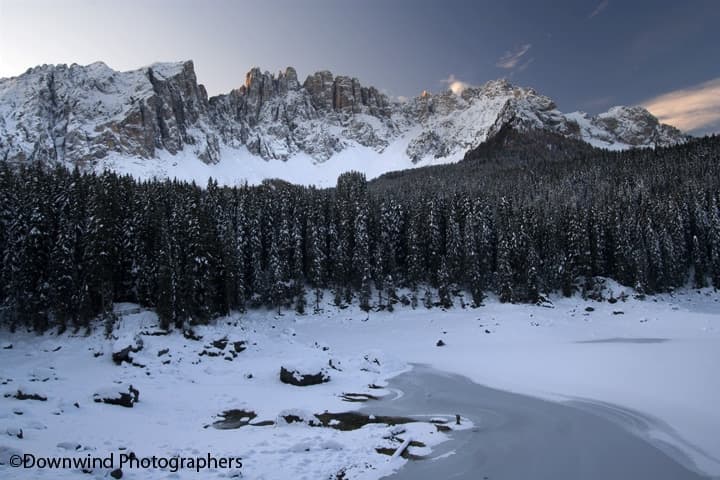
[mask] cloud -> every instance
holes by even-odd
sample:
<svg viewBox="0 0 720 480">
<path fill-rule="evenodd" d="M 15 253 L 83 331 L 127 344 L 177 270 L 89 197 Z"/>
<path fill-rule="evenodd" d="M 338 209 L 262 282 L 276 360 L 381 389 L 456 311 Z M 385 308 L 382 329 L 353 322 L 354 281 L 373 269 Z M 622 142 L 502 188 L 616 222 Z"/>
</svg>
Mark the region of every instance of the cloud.
<svg viewBox="0 0 720 480">
<path fill-rule="evenodd" d="M 521 46 L 513 50 L 505 52 L 496 63 L 497 67 L 505 69 L 512 69 L 516 67 L 524 55 L 531 49 L 532 45 L 528 43 Z"/>
<path fill-rule="evenodd" d="M 441 80 L 441 82 L 447 84 L 450 90 L 457 95 L 460 95 L 466 89 L 471 86 L 469 83 L 460 80 L 456 78 L 454 74 L 450 74 L 448 78 Z"/>
<path fill-rule="evenodd" d="M 519 65 L 515 71 L 519 73 L 525 70 L 534 62 L 534 58 L 531 58 L 529 59 L 520 65 Z"/>
<path fill-rule="evenodd" d="M 606 9 L 609 5 L 609 0 L 602 0 L 588 17 L 590 19 L 598 15 Z"/>
<path fill-rule="evenodd" d="M 662 122 L 672 125 L 682 130 L 690 132 L 708 132 L 712 130 L 720 131 L 720 77 L 688 88 L 675 90 L 648 100 L 641 104 Z"/>
</svg>

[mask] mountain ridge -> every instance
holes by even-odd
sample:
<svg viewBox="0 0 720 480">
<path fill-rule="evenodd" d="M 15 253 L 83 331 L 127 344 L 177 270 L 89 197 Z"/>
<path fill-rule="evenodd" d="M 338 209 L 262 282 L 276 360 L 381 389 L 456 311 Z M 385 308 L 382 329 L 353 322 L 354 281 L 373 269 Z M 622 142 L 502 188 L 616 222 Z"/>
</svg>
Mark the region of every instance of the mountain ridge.
<svg viewBox="0 0 720 480">
<path fill-rule="evenodd" d="M 244 178 L 253 182 L 274 176 L 301 183 L 332 176 L 346 169 L 360 169 L 372 177 L 394 169 L 460 161 L 466 152 L 492 137 L 507 123 L 518 129 L 545 129 L 604 148 L 615 149 L 672 145 L 688 138 L 678 130 L 663 124 L 641 107 L 615 107 L 597 117 L 577 112 L 562 114 L 551 99 L 530 88 L 516 86 L 501 78 L 460 92 L 424 93 L 405 102 L 392 101 L 375 87 L 362 85 L 358 79 L 321 70 L 307 76 L 302 84 L 292 66 L 274 75 L 255 67 L 247 73 L 244 84 L 226 94 L 209 97 L 203 85 L 197 82 L 193 61 L 154 64 L 126 72 L 117 72 L 103 63 L 37 66 L 16 77 L 0 79 L 0 159 L 12 164 L 38 160 L 97 169 L 109 168 L 141 176 L 177 176 L 191 178 L 220 174 L 225 184 Z M 318 166 L 315 173 L 296 174 L 310 166 Z"/>
</svg>

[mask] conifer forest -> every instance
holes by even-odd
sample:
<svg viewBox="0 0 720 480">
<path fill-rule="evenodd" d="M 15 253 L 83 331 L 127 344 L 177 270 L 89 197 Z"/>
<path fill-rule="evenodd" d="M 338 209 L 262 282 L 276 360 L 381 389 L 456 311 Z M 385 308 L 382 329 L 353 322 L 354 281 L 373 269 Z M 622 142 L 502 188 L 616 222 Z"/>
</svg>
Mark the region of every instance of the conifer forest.
<svg viewBox="0 0 720 480">
<path fill-rule="evenodd" d="M 156 310 L 163 325 L 181 327 L 204 323 L 229 311 L 268 308 L 311 313 L 330 303 L 341 306 L 356 302 L 366 311 L 395 308 L 399 301 L 414 308 L 472 308 L 492 292 L 503 302 L 540 302 L 552 291 L 593 296 L 597 278 L 609 277 L 642 293 L 665 292 L 679 286 L 720 286 L 720 137 L 704 137 L 674 147 L 611 152 L 544 132 L 506 132 L 470 153 L 456 164 L 394 172 L 369 182 L 359 173 L 341 174 L 334 189 L 317 189 L 270 179 L 258 186 L 221 187 L 211 180 L 206 186 L 167 180 L 142 181 L 108 172 L 95 174 L 37 165 L 14 168 L 5 163 L 0 166 L 0 250 L 3 256 L 0 289 L 2 319 L 15 327 L 25 326 L 38 331 L 87 327 L 91 319 L 111 312 L 113 302 L 135 302 Z"/>
</svg>

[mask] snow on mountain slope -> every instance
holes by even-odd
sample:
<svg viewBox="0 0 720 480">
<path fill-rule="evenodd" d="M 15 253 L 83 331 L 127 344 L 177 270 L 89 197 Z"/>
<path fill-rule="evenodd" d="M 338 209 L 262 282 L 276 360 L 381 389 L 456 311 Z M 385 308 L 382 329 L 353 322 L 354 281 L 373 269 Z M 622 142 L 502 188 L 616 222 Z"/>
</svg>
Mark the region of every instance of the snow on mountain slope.
<svg viewBox="0 0 720 480">
<path fill-rule="evenodd" d="M 640 146 L 668 146 L 676 141 L 676 129 L 667 125 L 658 123 L 657 118 L 641 107 L 631 107 L 617 106 L 595 117 L 589 117 L 585 112 L 575 112 L 565 115 L 568 121 L 576 123 L 580 130 L 579 138 L 599 148 L 619 150 Z"/>
<path fill-rule="evenodd" d="M 334 187 L 341 172 L 354 171 L 363 171 L 368 178 L 374 178 L 390 171 L 460 161 L 463 157 L 464 151 L 458 149 L 453 155 L 436 159 L 429 157 L 412 164 L 404 154 L 411 134 L 398 139 L 381 152 L 369 147 L 357 144 L 347 147 L 324 162 L 318 162 L 306 153 L 298 153 L 286 161 L 276 160 L 269 161 L 252 153 L 244 146 L 236 148 L 224 146 L 220 151 L 220 160 L 216 163 L 206 163 L 198 160 L 194 154 L 182 151 L 175 155 L 160 150 L 157 157 L 148 159 L 113 154 L 99 161 L 95 167 L 95 171 L 111 170 L 138 178 L 175 178 L 179 180 L 192 181 L 204 186 L 211 177 L 223 185 L 260 184 L 264 179 L 275 178 L 303 185 L 314 185 L 320 187 Z"/>
<path fill-rule="evenodd" d="M 197 82 L 192 61 L 154 65 L 129 72 L 116 72 L 100 62 L 85 66 L 43 65 L 14 78 L 0 79 L 0 158 L 13 164 L 36 160 L 99 169 L 110 168 L 142 177 L 168 176 L 203 182 L 211 175 L 223 183 L 258 182 L 272 176 L 300 183 L 333 184 L 339 173 L 353 169 L 365 172 L 370 178 L 389 171 L 425 165 L 454 162 L 508 124 L 520 129 L 548 129 L 605 148 L 618 149 L 675 144 L 687 138 L 675 128 L 659 124 L 656 118 L 640 107 L 616 107 L 594 118 L 581 113 L 562 114 L 551 100 L 531 89 L 514 86 L 502 79 L 455 93 L 425 94 L 404 103 L 393 102 L 373 87 L 363 87 L 357 79 L 321 71 L 311 75 L 301 84 L 291 66 L 276 76 L 255 67 L 247 74 L 245 84 L 227 94 L 208 98 L 204 87 Z"/>
</svg>

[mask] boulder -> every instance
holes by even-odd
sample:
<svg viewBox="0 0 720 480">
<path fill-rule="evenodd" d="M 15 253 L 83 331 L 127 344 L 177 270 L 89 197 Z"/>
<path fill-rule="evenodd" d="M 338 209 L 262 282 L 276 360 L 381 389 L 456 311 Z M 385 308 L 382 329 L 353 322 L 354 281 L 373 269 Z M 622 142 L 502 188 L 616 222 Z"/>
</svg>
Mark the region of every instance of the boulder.
<svg viewBox="0 0 720 480">
<path fill-rule="evenodd" d="M 228 429 L 235 429 L 249 425 L 251 421 L 257 417 L 257 415 L 254 411 L 241 409 L 234 409 L 225 411 L 218 415 L 219 419 L 213 423 L 213 427 L 221 430 Z"/>
<path fill-rule="evenodd" d="M 94 394 L 93 397 L 94 402 L 122 406 L 128 408 L 132 408 L 135 403 L 139 401 L 139 391 L 132 386 L 118 385 L 117 387 L 109 388 Z"/>
<path fill-rule="evenodd" d="M 183 330 L 183 337 L 189 340 L 196 341 L 200 341 L 204 337 L 195 334 L 194 330 L 193 329 Z"/>
<path fill-rule="evenodd" d="M 47 397 L 36 393 L 29 393 L 25 392 L 20 389 L 18 389 L 15 394 L 5 394 L 5 398 L 10 398 L 10 397 L 14 398 L 18 400 L 30 400 L 43 401 L 47 401 Z"/>
<path fill-rule="evenodd" d="M 318 372 L 302 372 L 295 368 L 289 367 L 287 368 L 283 366 L 280 370 L 280 380 L 284 383 L 297 386 L 310 386 L 325 383 L 330 381 L 330 377 L 324 368 L 319 370 Z"/>
<path fill-rule="evenodd" d="M 127 335 L 123 335 L 114 342 L 112 352 L 112 359 L 118 366 L 124 362 L 132 363 L 132 353 L 136 353 L 143 349 L 143 339 L 139 336 Z"/>
</svg>

